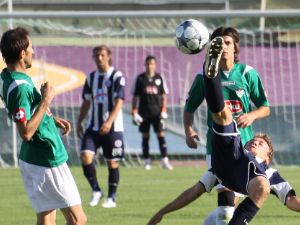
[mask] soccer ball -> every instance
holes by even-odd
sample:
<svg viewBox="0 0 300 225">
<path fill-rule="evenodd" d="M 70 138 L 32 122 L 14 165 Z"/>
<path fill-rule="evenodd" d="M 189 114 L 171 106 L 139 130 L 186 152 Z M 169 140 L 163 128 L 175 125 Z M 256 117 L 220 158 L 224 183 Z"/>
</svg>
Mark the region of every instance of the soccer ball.
<svg viewBox="0 0 300 225">
<path fill-rule="evenodd" d="M 176 47 L 182 52 L 186 54 L 196 54 L 202 51 L 204 47 L 207 43 L 209 40 L 209 33 L 207 28 L 200 22 L 194 19 L 188 19 L 177 26 L 175 34 L 176 34 Z"/>
</svg>

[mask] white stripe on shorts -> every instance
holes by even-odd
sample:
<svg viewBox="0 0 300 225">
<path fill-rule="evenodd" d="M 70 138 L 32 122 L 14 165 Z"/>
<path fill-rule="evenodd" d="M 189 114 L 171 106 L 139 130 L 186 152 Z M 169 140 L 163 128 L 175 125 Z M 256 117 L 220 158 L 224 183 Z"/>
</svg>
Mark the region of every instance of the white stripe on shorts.
<svg viewBox="0 0 300 225">
<path fill-rule="evenodd" d="M 81 200 L 76 184 L 72 175 L 66 163 L 59 166 L 50 168 L 34 165 L 20 160 L 19 163 L 24 185 L 29 198 L 33 207 L 37 213 L 43 212 L 55 209 L 63 208 L 67 208 L 73 206 L 81 204 Z"/>
</svg>

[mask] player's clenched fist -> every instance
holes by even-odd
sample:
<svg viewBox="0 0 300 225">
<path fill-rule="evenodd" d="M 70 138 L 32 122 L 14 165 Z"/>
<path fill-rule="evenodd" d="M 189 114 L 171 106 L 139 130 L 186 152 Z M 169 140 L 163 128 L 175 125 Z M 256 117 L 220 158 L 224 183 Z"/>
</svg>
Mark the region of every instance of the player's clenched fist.
<svg viewBox="0 0 300 225">
<path fill-rule="evenodd" d="M 42 84 L 40 89 L 41 93 L 42 96 L 45 101 L 49 104 L 51 103 L 55 95 L 55 91 L 53 86 L 51 86 L 48 82 L 44 82 L 46 83 Z"/>
</svg>

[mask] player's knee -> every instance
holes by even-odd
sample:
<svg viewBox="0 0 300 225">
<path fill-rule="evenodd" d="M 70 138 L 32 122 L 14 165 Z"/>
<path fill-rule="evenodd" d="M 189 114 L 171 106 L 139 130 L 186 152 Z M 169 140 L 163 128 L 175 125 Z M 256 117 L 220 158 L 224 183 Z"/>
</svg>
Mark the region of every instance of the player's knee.
<svg viewBox="0 0 300 225">
<path fill-rule="evenodd" d="M 108 162 L 107 160 L 107 165 L 109 169 L 115 169 L 119 167 L 119 162 L 118 161 L 110 160 Z"/>
<path fill-rule="evenodd" d="M 257 205 L 261 205 L 264 200 L 265 199 L 267 198 L 270 192 L 270 186 L 269 182 L 265 177 L 261 176 L 260 176 L 253 179 L 249 182 L 248 190 L 249 192 L 249 196 Z"/>
<path fill-rule="evenodd" d="M 83 165 L 88 165 L 92 163 L 93 161 L 93 157 L 94 155 L 89 153 L 83 152 L 82 152 L 80 156 L 81 161 Z"/>
<path fill-rule="evenodd" d="M 71 217 L 67 219 L 67 225 L 83 225 L 87 224 L 87 219 L 86 215 L 82 212 L 82 213 L 79 214 L 81 215 L 74 215 Z"/>
</svg>

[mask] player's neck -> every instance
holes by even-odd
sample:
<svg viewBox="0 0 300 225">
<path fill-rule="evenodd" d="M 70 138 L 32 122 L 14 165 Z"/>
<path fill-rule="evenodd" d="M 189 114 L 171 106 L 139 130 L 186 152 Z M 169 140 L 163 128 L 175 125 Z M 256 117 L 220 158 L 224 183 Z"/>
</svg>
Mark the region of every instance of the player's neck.
<svg viewBox="0 0 300 225">
<path fill-rule="evenodd" d="M 221 70 L 226 71 L 230 71 L 234 66 L 234 61 L 228 60 L 224 61 L 222 61 L 220 62 L 220 66 Z"/>
<path fill-rule="evenodd" d="M 100 73 L 104 73 L 108 72 L 108 71 L 110 67 L 109 65 L 105 66 L 98 67 L 98 69 Z"/>
<path fill-rule="evenodd" d="M 13 72 L 17 72 L 26 73 L 26 69 L 25 65 L 22 64 L 24 63 L 19 62 L 15 64 L 8 64 L 7 67 L 8 70 Z"/>
<path fill-rule="evenodd" d="M 155 76 L 155 72 L 152 72 L 146 71 L 146 76 L 150 77 L 154 77 Z"/>
</svg>

